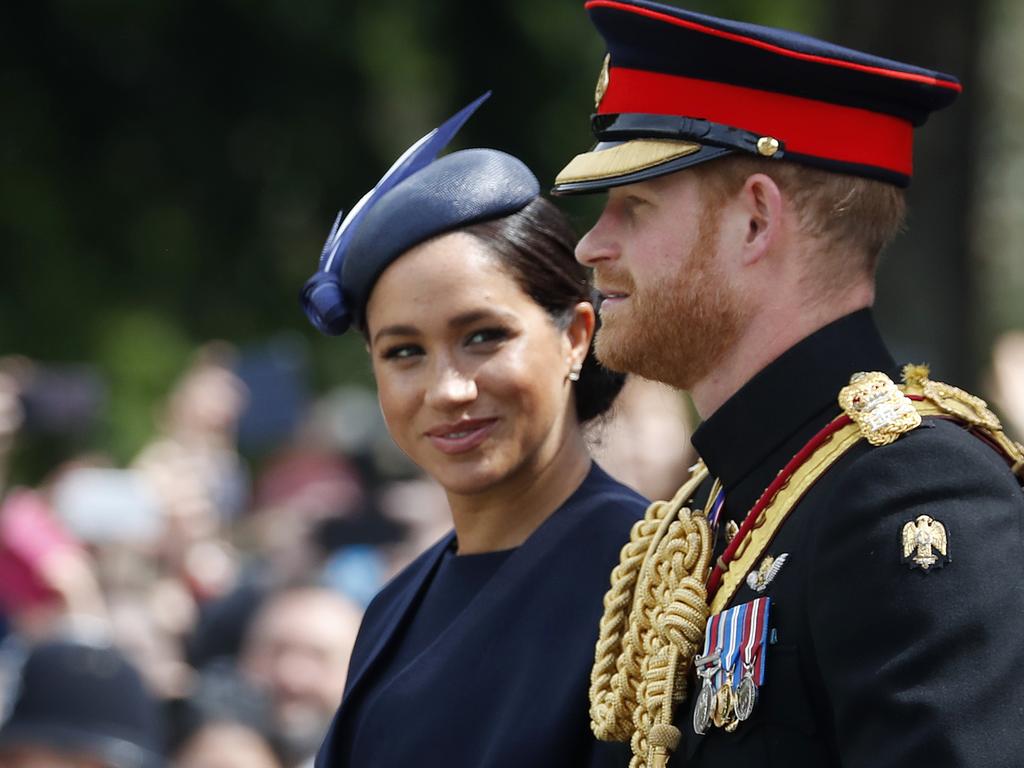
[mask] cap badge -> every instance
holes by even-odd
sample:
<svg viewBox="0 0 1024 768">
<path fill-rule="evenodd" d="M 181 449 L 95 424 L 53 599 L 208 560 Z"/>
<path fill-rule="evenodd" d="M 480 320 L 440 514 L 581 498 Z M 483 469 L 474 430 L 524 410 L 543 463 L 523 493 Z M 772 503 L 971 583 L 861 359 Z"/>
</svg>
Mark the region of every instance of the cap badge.
<svg viewBox="0 0 1024 768">
<path fill-rule="evenodd" d="M 862 372 L 852 375 L 849 385 L 840 390 L 838 402 L 848 417 L 857 424 L 862 435 L 874 446 L 886 445 L 893 442 L 902 434 L 918 427 L 921 423 L 921 417 L 911 402 L 886 374 L 879 372 Z"/>
<path fill-rule="evenodd" d="M 779 140 L 773 137 L 764 136 L 758 139 L 756 146 L 758 152 L 761 156 L 770 158 L 777 154 L 781 147 Z"/>
<path fill-rule="evenodd" d="M 747 585 L 753 590 L 762 593 L 778 574 L 788 558 L 788 553 L 783 553 L 777 559 L 770 556 L 765 557 L 758 569 L 747 574 Z"/>
<path fill-rule="evenodd" d="M 610 76 L 609 72 L 610 62 L 610 54 L 606 54 L 599 74 L 595 88 L 595 109 L 599 108 L 610 82 Z"/>
<path fill-rule="evenodd" d="M 902 528 L 902 561 L 912 568 L 919 568 L 926 572 L 933 568 L 939 568 L 951 560 L 948 555 L 948 541 L 945 526 L 928 515 L 920 515 L 913 521 L 907 522 Z"/>
</svg>

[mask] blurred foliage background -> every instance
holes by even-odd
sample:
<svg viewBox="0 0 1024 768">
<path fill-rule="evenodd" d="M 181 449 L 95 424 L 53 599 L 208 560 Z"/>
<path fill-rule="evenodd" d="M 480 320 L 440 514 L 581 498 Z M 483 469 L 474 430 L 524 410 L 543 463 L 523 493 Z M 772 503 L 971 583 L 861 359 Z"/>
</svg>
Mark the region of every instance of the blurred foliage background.
<svg viewBox="0 0 1024 768">
<path fill-rule="evenodd" d="M 151 432 L 154 406 L 197 345 L 212 338 L 232 341 L 243 349 L 283 349 L 300 362 L 312 391 L 331 383 L 370 381 L 359 338 L 320 339 L 306 324 L 296 300 L 337 209 L 350 207 L 407 145 L 487 88 L 495 95 L 463 130 L 458 146 L 495 146 L 521 156 L 544 181 L 589 142 L 588 117 L 603 47 L 577 0 L 494 2 L 391 0 L 41 0 L 0 7 L 0 279 L 0 354 L 20 353 L 48 365 L 89 363 L 106 384 L 105 408 L 82 440 L 126 460 Z M 900 358 L 930 361 L 941 377 L 971 387 L 981 378 L 994 333 L 1024 322 L 1019 299 L 1024 276 L 1016 245 L 1022 225 L 1024 140 L 1017 127 L 1024 100 L 1018 77 L 1024 12 L 1014 1 L 832 0 L 692 0 L 687 8 L 791 28 L 959 75 L 966 93 L 954 108 L 935 116 L 919 137 L 910 227 L 884 263 L 878 315 Z M 597 199 L 573 199 L 564 203 L 583 230 L 596 214 Z"/>
</svg>

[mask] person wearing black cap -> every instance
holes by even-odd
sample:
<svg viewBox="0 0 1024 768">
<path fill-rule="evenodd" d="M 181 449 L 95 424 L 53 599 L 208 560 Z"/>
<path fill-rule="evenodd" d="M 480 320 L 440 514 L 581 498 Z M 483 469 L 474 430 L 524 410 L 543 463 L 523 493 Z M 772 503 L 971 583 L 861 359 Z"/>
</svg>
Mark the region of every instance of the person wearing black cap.
<svg viewBox="0 0 1024 768">
<path fill-rule="evenodd" d="M 591 124 L 597 145 L 572 160 L 556 178 L 555 193 L 608 192 L 604 211 L 576 250 L 603 295 L 596 351 L 605 365 L 688 389 L 704 422 L 691 438 L 702 459 L 672 502 L 654 504 L 631 537 L 606 598 L 590 693 L 592 726 L 600 738 L 631 742 L 634 768 L 645 766 L 1006 766 L 1019 764 L 1024 746 L 1024 579 L 1019 564 L 1024 538 L 1024 448 L 1008 438 L 982 400 L 933 379 L 925 365 L 897 366 L 875 328 L 871 309 L 879 252 L 902 226 L 915 129 L 962 90 L 955 78 L 776 29 L 714 18 L 643 0 L 590 0 L 585 6 L 608 47 Z"/>
<path fill-rule="evenodd" d="M 446 491 L 455 527 L 385 587 L 368 607 L 353 650 L 343 701 L 318 755 L 316 766 L 465 766 L 578 766 L 623 765 L 629 749 L 596 741 L 586 722 L 586 691 L 607 573 L 647 503 L 592 463 L 581 426 L 607 410 L 624 379 L 605 370 L 588 355 L 596 319 L 585 270 L 572 258 L 576 239 L 563 215 L 539 195 L 539 183 L 521 161 L 493 149 L 467 149 L 435 159 L 479 100 L 413 146 L 330 234 L 317 273 L 307 284 L 302 296 L 311 321 L 324 332 L 339 333 L 354 324 L 365 336 L 386 424 L 398 445 Z"/>
<path fill-rule="evenodd" d="M 55 640 L 40 644 L 30 651 L 21 669 L 12 710 L 0 729 L 0 765 L 4 768 L 160 768 L 165 765 L 162 750 L 163 729 L 158 703 L 144 687 L 142 677 L 116 648 Z"/>
</svg>

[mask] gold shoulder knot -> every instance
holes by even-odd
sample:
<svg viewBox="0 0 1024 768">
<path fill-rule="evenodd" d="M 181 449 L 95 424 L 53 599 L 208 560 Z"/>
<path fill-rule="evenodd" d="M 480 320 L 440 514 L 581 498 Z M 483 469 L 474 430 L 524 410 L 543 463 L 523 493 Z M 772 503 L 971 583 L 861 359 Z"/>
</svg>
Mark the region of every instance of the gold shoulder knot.
<svg viewBox="0 0 1024 768">
<path fill-rule="evenodd" d="M 881 372 L 862 372 L 852 375 L 849 384 L 840 391 L 838 400 L 841 408 L 859 428 L 860 432 L 871 445 L 879 446 L 894 442 L 899 436 L 921 425 L 921 417 L 912 403 L 887 375 Z"/>
<path fill-rule="evenodd" d="M 952 385 L 934 381 L 929 378 L 929 368 L 924 365 L 906 365 L 903 370 L 903 377 L 907 393 L 919 395 L 927 399 L 945 413 L 971 425 L 995 432 L 1002 431 L 1001 423 L 994 413 L 990 410 L 984 400 Z"/>
<path fill-rule="evenodd" d="M 923 365 L 908 365 L 903 368 L 904 390 L 907 394 L 920 398 L 917 409 L 928 415 L 945 415 L 964 424 L 969 428 L 983 432 L 1006 458 L 1013 473 L 1024 484 L 1024 445 L 1011 439 L 1005 434 L 998 418 L 989 408 L 984 400 L 957 387 L 930 379 L 928 367 Z"/>
</svg>

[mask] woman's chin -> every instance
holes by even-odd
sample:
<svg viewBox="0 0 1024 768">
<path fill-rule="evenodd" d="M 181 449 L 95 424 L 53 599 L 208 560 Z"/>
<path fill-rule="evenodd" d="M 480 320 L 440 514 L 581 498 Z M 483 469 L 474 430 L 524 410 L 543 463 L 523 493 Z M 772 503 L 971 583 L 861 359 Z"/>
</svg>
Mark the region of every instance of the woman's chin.
<svg viewBox="0 0 1024 768">
<path fill-rule="evenodd" d="M 488 462 L 481 461 L 479 462 L 451 462 L 441 466 L 435 466 L 435 471 L 431 473 L 433 477 L 449 494 L 464 495 L 474 495 L 488 491 L 505 480 L 509 473 L 497 470 Z"/>
</svg>

